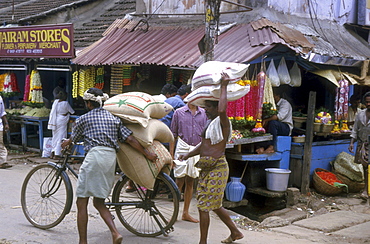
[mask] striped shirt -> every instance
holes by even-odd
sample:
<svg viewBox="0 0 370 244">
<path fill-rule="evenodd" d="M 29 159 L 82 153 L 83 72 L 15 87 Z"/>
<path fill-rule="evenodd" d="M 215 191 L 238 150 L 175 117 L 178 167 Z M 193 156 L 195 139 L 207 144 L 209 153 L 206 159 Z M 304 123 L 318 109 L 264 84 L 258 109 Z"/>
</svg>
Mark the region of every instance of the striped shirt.
<svg viewBox="0 0 370 244">
<path fill-rule="evenodd" d="M 187 104 L 184 107 L 177 109 L 174 113 L 171 124 L 171 130 L 175 138 L 179 137 L 189 145 L 196 146 L 201 140 L 201 135 L 204 129 L 205 125 L 207 121 L 207 117 L 204 109 L 199 107 L 194 115 L 192 113 Z"/>
<path fill-rule="evenodd" d="M 106 110 L 102 108 L 96 108 L 83 115 L 76 120 L 76 124 L 72 131 L 72 138 L 73 142 L 77 142 L 83 139 L 84 147 L 85 151 L 87 152 L 92 148 L 96 146 L 103 146 L 113 148 L 117 150 L 119 149 L 118 141 L 123 142 L 132 134 L 131 130 L 124 126 L 120 118 L 116 117 Z"/>
</svg>

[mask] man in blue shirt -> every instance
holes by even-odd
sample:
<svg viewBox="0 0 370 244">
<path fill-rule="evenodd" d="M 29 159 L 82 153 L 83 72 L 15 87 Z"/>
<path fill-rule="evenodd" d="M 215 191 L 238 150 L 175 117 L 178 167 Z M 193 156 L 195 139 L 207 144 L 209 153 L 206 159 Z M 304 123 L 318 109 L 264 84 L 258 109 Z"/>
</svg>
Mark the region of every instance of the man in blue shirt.
<svg viewBox="0 0 370 244">
<path fill-rule="evenodd" d="M 185 104 L 183 100 L 186 98 L 191 91 L 191 85 L 182 85 L 178 90 L 176 96 L 172 97 L 166 99 L 165 102 L 169 104 L 173 107 L 173 110 L 171 112 L 161 119 L 159 119 L 163 122 L 170 128 L 173 115 L 175 110 L 184 106 L 185 106 Z"/>
</svg>

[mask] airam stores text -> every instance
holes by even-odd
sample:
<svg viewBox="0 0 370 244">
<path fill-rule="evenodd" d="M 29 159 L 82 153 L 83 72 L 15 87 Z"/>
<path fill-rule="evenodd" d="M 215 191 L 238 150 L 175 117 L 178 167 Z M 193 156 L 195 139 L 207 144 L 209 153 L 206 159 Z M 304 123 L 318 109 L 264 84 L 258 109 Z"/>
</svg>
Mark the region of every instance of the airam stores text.
<svg viewBox="0 0 370 244">
<path fill-rule="evenodd" d="M 15 28 L 0 30 L 0 51 L 2 54 L 6 53 L 11 55 L 14 54 L 31 54 L 41 53 L 45 52 L 46 55 L 52 51 L 52 54 L 56 54 L 61 53 L 62 55 L 70 52 L 72 48 L 73 42 L 73 37 L 72 33 L 73 28 L 59 28 L 61 27 L 51 28 L 49 26 L 43 30 L 41 27 L 38 29 L 33 29 L 25 27 L 19 27 L 19 31 Z"/>
</svg>

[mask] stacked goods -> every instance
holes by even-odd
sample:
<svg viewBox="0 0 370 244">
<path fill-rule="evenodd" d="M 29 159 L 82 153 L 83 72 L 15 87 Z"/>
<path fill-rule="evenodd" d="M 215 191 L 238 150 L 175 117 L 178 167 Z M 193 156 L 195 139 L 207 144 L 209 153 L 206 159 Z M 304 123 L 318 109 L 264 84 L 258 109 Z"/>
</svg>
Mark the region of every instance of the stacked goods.
<svg viewBox="0 0 370 244">
<path fill-rule="evenodd" d="M 149 122 L 147 127 L 145 128 L 139 124 L 126 124 L 126 125 L 133 133 L 133 135 L 139 142 L 145 148 L 150 146 L 153 145 L 154 140 L 157 140 L 163 143 L 168 143 L 173 141 L 174 139 L 171 131 L 168 126 L 161 121 L 157 119 L 149 119 Z"/>
<path fill-rule="evenodd" d="M 137 123 L 146 128 L 148 125 L 150 118 L 155 118 L 157 119 L 162 118 L 169 113 L 173 109 L 172 106 L 164 102 L 155 100 L 151 95 L 141 92 L 129 92 L 117 95 L 110 98 L 104 103 L 104 108 L 113 114 L 123 119 L 127 123 Z"/>
<path fill-rule="evenodd" d="M 123 68 L 123 86 L 127 86 L 131 85 L 131 82 L 132 80 L 135 75 L 135 71 L 133 67 L 132 66 L 124 65 Z"/>
<path fill-rule="evenodd" d="M 123 89 L 123 67 L 119 65 L 113 65 L 111 69 L 111 74 L 110 89 L 110 93 L 113 94 L 118 94 L 122 93 Z"/>
<path fill-rule="evenodd" d="M 104 87 L 104 67 L 99 67 L 96 71 L 95 85 L 94 87 L 102 90 Z"/>
<path fill-rule="evenodd" d="M 227 87 L 227 97 L 228 101 L 233 101 L 238 99 L 246 95 L 249 91 L 249 85 L 242 85 L 237 83 L 245 73 L 250 65 L 243 64 L 231 63 L 215 61 L 210 61 L 201 65 L 196 71 L 192 80 L 192 91 L 186 99 L 190 103 L 195 105 L 202 106 L 205 100 L 219 100 L 220 94 L 220 86 L 221 76 L 223 72 L 227 73 L 231 79 Z"/>
<path fill-rule="evenodd" d="M 154 185 L 155 179 L 160 171 L 165 170 L 168 174 L 172 161 L 172 157 L 162 143 L 174 142 L 173 134 L 166 125 L 158 119 L 163 117 L 171 111 L 172 107 L 164 102 L 156 101 L 151 95 L 140 92 L 130 92 L 117 95 L 107 100 L 104 105 L 104 109 L 108 110 L 113 114 L 122 118 L 127 123 L 126 126 L 133 131 L 133 136 L 138 140 L 141 145 L 149 151 L 157 154 L 158 158 L 154 163 L 145 158 L 145 156 L 125 143 L 121 143 L 119 152 L 117 154 L 118 163 L 122 171 L 131 179 L 137 183 L 148 189 L 152 189 Z"/>
</svg>

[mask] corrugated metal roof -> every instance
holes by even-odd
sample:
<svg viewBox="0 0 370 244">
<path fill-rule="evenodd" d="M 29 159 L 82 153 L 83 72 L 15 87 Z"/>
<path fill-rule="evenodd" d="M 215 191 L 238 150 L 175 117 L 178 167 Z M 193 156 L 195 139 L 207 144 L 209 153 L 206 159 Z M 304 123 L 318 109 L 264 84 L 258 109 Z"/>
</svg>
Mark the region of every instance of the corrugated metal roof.
<svg viewBox="0 0 370 244">
<path fill-rule="evenodd" d="M 72 62 L 82 65 L 108 65 L 125 63 L 126 64 L 153 64 L 174 66 L 191 67 L 199 58 L 201 54 L 197 46 L 204 34 L 204 28 L 189 29 L 183 28 L 160 28 L 154 27 L 146 32 L 138 29 L 131 32 L 127 29 L 116 29 L 88 48 L 87 50 L 83 50 Z"/>
<path fill-rule="evenodd" d="M 199 67 L 203 62 L 201 54 L 198 47 L 198 43 L 204 35 L 204 27 L 192 28 L 180 28 L 152 27 L 146 32 L 139 30 L 132 31 L 125 29 L 129 26 L 127 22 L 118 21 L 112 24 L 116 27 L 109 28 L 105 37 L 82 51 L 72 62 L 82 65 L 107 65 L 124 63 L 127 64 L 153 64 L 173 66 L 192 67 Z M 301 46 L 295 47 L 287 43 L 269 27 L 254 29 L 251 24 L 243 24 L 232 28 L 220 36 L 214 50 L 214 60 L 241 63 L 250 61 L 262 55 L 273 48 L 278 44 L 284 45 L 298 53 L 308 46 Z"/>
</svg>

